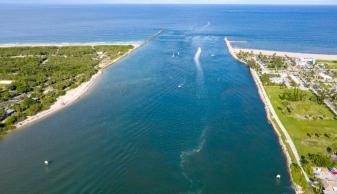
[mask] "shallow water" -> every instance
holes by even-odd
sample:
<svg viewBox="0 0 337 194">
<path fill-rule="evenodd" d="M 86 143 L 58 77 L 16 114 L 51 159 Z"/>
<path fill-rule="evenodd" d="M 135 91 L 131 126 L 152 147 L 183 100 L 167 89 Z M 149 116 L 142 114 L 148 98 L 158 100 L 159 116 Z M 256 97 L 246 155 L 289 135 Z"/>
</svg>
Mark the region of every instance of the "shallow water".
<svg viewBox="0 0 337 194">
<path fill-rule="evenodd" d="M 197 6 L 49 6 L 45 8 L 38 6 L 12 7 L 5 6 L 0 8 L 0 22 L 4 30 L 0 31 L 0 41 L 4 43 L 21 42 L 57 42 L 140 41 L 162 28 L 166 30 L 160 36 L 104 72 L 91 92 L 73 105 L 35 124 L 16 131 L 2 138 L 0 145 L 0 193 L 147 193 L 293 193 L 285 161 L 276 135 L 267 120 L 262 102 L 247 68 L 230 57 L 223 40 L 225 34 L 236 40 L 249 40 L 243 45 L 250 47 L 328 53 L 336 53 L 336 25 L 330 24 L 330 28 L 324 28 L 329 20 L 336 21 L 336 7 L 321 7 L 317 8 L 299 7 Z M 43 166 L 43 160 L 51 160 L 50 166 Z M 280 182 L 275 179 L 275 174 L 282 174 Z"/>
</svg>

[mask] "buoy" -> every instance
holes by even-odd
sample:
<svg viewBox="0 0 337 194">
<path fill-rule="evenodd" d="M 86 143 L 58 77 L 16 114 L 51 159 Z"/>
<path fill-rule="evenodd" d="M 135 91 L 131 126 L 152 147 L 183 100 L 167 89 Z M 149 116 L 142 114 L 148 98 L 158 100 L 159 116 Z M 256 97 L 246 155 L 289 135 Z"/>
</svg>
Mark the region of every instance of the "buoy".
<svg viewBox="0 0 337 194">
<path fill-rule="evenodd" d="M 49 163 L 46 159 L 44 162 L 45 165 L 48 165 Z"/>
<path fill-rule="evenodd" d="M 280 173 L 279 175 L 278 173 L 276 176 L 277 179 L 280 179 L 281 177 Z"/>
</svg>

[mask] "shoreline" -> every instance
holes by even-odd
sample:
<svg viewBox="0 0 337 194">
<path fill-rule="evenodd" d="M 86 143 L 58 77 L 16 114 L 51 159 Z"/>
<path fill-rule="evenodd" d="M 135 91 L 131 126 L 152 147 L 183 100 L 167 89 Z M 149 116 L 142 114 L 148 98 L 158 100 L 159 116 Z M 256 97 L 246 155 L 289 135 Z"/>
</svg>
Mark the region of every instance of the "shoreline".
<svg viewBox="0 0 337 194">
<path fill-rule="evenodd" d="M 0 43 L 0 48 L 4 48 L 21 47 L 50 47 L 54 46 L 58 47 L 77 46 L 96 46 L 115 45 L 140 45 L 144 42 L 140 41 L 136 41 L 122 42 L 115 41 L 117 42 L 74 42 L 48 43 L 38 42 L 34 43 Z"/>
<path fill-rule="evenodd" d="M 278 137 L 279 143 L 283 152 L 285 155 L 288 169 L 293 185 L 294 189 L 296 193 L 303 193 L 303 192 L 293 180 L 291 174 L 291 170 L 290 166 L 292 162 L 289 151 L 286 144 L 288 144 L 295 159 L 297 164 L 299 165 L 304 176 L 307 182 L 310 181 L 306 173 L 302 167 L 300 161 L 300 157 L 294 144 L 289 134 L 278 117 L 276 113 L 260 79 L 256 71 L 248 66 L 248 64 L 243 61 L 236 56 L 236 52 L 238 52 L 243 49 L 237 49 L 233 48 L 230 42 L 226 36 L 224 40 L 227 46 L 229 52 L 232 57 L 236 60 L 243 64 L 247 65 L 250 71 L 250 73 L 258 90 L 258 93 L 261 100 L 263 102 L 266 113 L 267 118 L 274 130 Z M 285 137 L 285 140 L 283 140 L 281 131 Z M 259 49 L 254 51 L 260 51 Z"/>
<path fill-rule="evenodd" d="M 292 154 L 294 157 L 302 172 L 304 177 L 309 184 L 310 180 L 308 176 L 305 172 L 302 166 L 300 161 L 300 157 L 294 144 L 289 134 L 286 129 L 282 123 L 279 119 L 271 102 L 257 73 L 254 69 L 250 68 L 249 67 L 251 75 L 258 90 L 259 95 L 264 105 L 265 110 L 268 121 L 269 121 L 278 137 L 278 140 L 282 150 L 286 158 L 289 174 L 291 171 L 291 164 L 293 163 L 288 149 L 286 144 L 289 144 L 288 145 L 291 150 Z M 303 193 L 302 189 L 296 190 L 298 189 L 298 185 L 293 182 L 291 174 L 290 173 L 290 177 L 294 185 L 295 191 L 297 193 Z M 282 134 L 285 136 L 285 140 L 282 138 Z"/>
<path fill-rule="evenodd" d="M 132 43 L 134 44 L 130 44 L 135 48 L 130 49 L 129 51 L 125 53 L 121 56 L 110 61 L 105 61 L 104 64 L 99 64 L 100 69 L 89 80 L 80 84 L 79 86 L 73 89 L 67 91 L 65 95 L 58 97 L 56 101 L 47 109 L 36 114 L 28 117 L 26 119 L 15 124 L 16 129 L 18 129 L 31 124 L 49 116 L 64 108 L 69 106 L 74 103 L 78 100 L 90 90 L 95 84 L 98 79 L 103 73 L 104 70 L 108 67 L 123 59 L 142 46 L 142 44 L 138 44 Z M 11 130 L 7 132 L 14 131 L 12 130 Z M 127 45 L 131 45 L 129 44 L 124 44 Z M 92 42 L 91 45 L 89 46 L 92 46 Z"/>
<path fill-rule="evenodd" d="M 240 48 L 233 48 L 233 47 L 231 48 L 234 53 L 241 51 L 246 52 L 253 52 L 254 54 L 258 54 L 260 53 L 264 55 L 271 56 L 275 54 L 277 55 L 275 56 L 287 56 L 293 58 L 312 58 L 318 60 L 337 60 L 337 55 L 320 54 L 308 53 L 290 52 L 281 51 L 263 50 L 258 49 Z M 227 40 L 228 42 L 232 42 L 233 41 L 228 41 L 228 38 Z"/>
<path fill-rule="evenodd" d="M 40 47 L 47 46 L 56 46 L 60 47 L 65 46 L 88 46 L 111 45 L 131 45 L 134 47 L 127 52 L 123 54 L 123 55 L 112 60 L 101 61 L 98 65 L 99 69 L 96 74 L 95 74 L 87 81 L 82 83 L 77 87 L 73 89 L 67 91 L 65 95 L 58 97 L 56 101 L 47 109 L 36 114 L 28 117 L 22 121 L 15 124 L 15 128 L 6 132 L 8 133 L 12 132 L 18 129 L 34 123 L 49 116 L 66 107 L 74 103 L 78 100 L 84 95 L 93 87 L 97 80 L 103 73 L 106 68 L 118 62 L 140 48 L 146 45 L 150 41 L 154 39 L 165 31 L 162 29 L 149 37 L 144 41 L 120 42 L 94 42 L 72 43 L 27 43 L 0 44 L 0 48 L 25 46 L 29 47 L 42 46 Z"/>
</svg>

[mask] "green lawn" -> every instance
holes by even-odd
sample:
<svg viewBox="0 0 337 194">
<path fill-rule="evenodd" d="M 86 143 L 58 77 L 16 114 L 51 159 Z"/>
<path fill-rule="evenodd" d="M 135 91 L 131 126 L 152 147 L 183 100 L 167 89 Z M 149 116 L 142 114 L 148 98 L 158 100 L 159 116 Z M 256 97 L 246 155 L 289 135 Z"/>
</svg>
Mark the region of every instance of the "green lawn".
<svg viewBox="0 0 337 194">
<path fill-rule="evenodd" d="M 331 113 L 325 105 L 321 105 L 308 99 L 313 95 L 310 91 L 306 92 L 306 96 L 305 100 L 301 101 L 286 101 L 290 103 L 287 106 L 291 108 L 291 112 L 284 110 L 288 110 L 287 109 L 279 96 L 287 89 L 283 89 L 278 86 L 265 86 L 266 91 L 273 104 L 274 108 L 283 124 L 286 128 L 291 136 L 300 155 L 306 155 L 309 153 L 322 153 L 326 154 L 326 148 L 337 142 L 337 121 L 334 117 L 333 113 Z"/>
<path fill-rule="evenodd" d="M 320 60 L 316 62 L 319 64 L 325 64 L 328 69 L 337 69 L 337 61 L 332 61 L 324 60 Z"/>
</svg>

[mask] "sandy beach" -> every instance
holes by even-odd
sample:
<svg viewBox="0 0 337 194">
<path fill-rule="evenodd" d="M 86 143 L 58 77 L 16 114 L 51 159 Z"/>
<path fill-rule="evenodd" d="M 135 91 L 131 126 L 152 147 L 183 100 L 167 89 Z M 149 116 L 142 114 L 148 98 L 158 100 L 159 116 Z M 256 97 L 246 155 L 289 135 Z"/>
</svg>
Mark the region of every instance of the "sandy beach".
<svg viewBox="0 0 337 194">
<path fill-rule="evenodd" d="M 312 58 L 318 60 L 337 60 L 337 55 L 316 54 L 305 53 L 287 52 L 278 51 L 262 50 L 255 49 L 239 48 L 233 48 L 233 52 L 236 53 L 241 52 L 239 51 L 248 52 L 252 52 L 255 54 L 263 53 L 261 54 L 270 56 L 275 54 L 278 56 L 286 56 L 294 58 Z"/>
<path fill-rule="evenodd" d="M 140 41 L 134 41 L 132 42 L 78 42 L 70 43 L 66 42 L 60 43 L 8 43 L 0 44 L 0 48 L 21 47 L 45 47 L 54 46 L 58 47 L 75 46 L 95 46 L 114 45 L 140 45 L 144 42 Z"/>
<path fill-rule="evenodd" d="M 117 62 L 123 58 L 124 58 L 134 51 L 142 46 L 142 44 L 137 44 L 133 43 L 134 48 L 130 50 L 123 55 L 115 59 L 111 60 L 106 60 L 102 61 L 99 65 L 101 69 L 98 72 L 92 76 L 90 80 L 81 84 L 81 85 L 76 88 L 67 91 L 65 95 L 59 97 L 54 104 L 50 106 L 50 108 L 35 115 L 27 117 L 25 120 L 20 122 L 15 125 L 17 129 L 18 128 L 22 127 L 37 121 L 50 115 L 70 105 L 75 102 L 88 92 L 96 82 L 97 80 L 103 72 L 105 68 Z M 87 45 L 94 46 L 93 44 L 89 43 L 84 43 L 81 45 Z M 70 46 L 76 46 L 76 42 L 75 44 L 67 45 Z M 47 45 L 42 45 L 45 46 Z M 51 45 L 54 46 L 56 45 Z"/>
<path fill-rule="evenodd" d="M 225 42 L 228 48 L 230 53 L 235 59 L 239 60 L 236 56 L 235 54 L 241 52 L 239 51 L 248 52 L 252 52 L 255 54 L 263 53 L 261 54 L 266 55 L 270 56 L 275 54 L 278 56 L 286 56 L 294 58 L 312 58 L 318 60 L 337 60 L 337 55 L 318 54 L 308 53 L 287 52 L 282 51 L 262 50 L 257 49 L 241 48 L 234 48 L 231 43 L 236 41 L 229 41 L 227 37 L 224 38 Z"/>
</svg>

